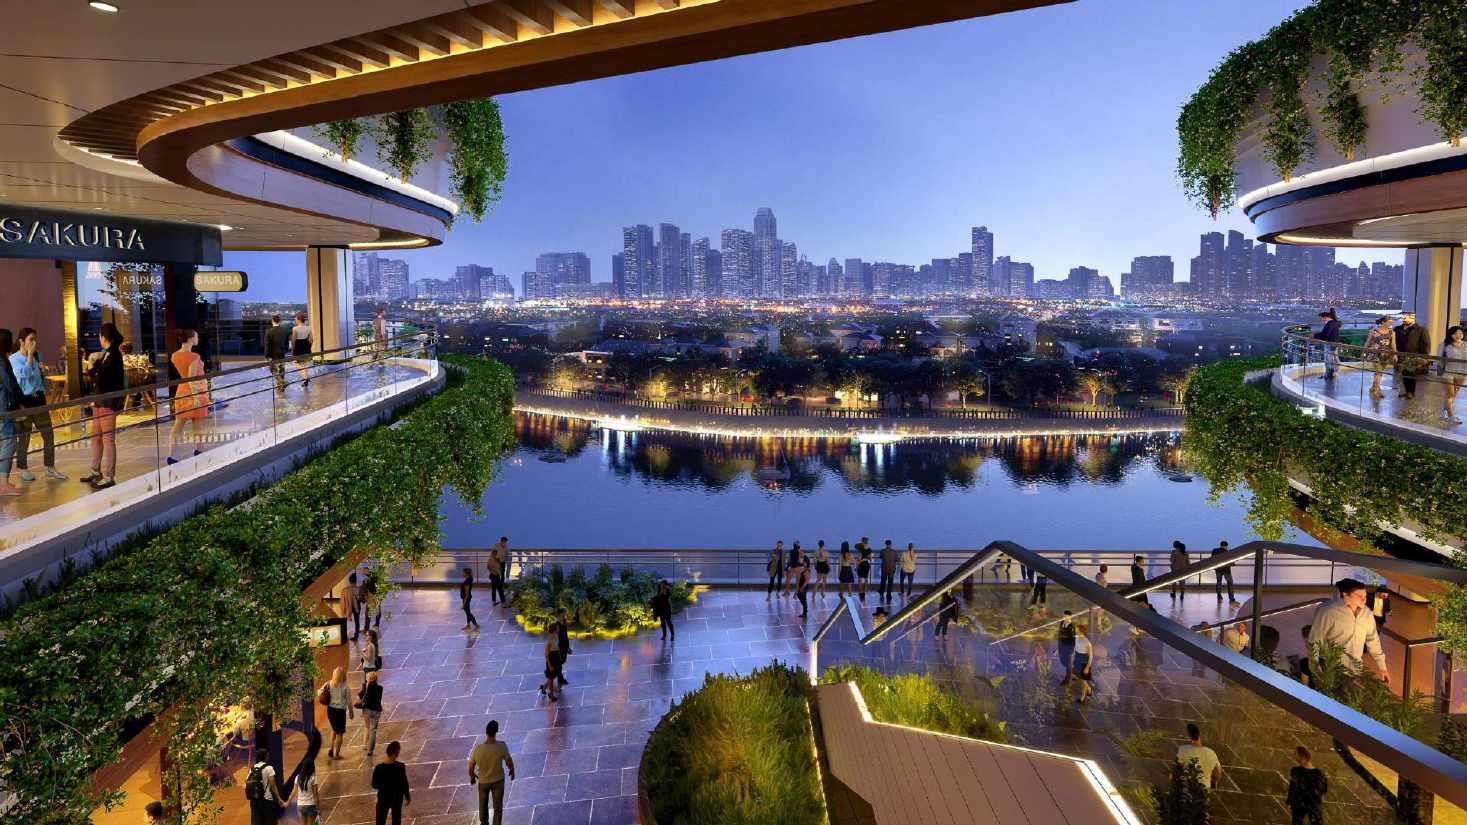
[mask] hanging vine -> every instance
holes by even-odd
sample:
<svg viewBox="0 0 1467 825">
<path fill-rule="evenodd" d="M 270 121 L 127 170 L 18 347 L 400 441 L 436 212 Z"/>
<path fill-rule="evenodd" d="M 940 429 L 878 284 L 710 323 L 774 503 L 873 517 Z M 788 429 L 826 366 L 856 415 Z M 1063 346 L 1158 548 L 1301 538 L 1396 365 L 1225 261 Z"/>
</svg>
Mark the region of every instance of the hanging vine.
<svg viewBox="0 0 1467 825">
<path fill-rule="evenodd" d="M 348 119 L 319 125 L 314 128 L 315 133 L 325 139 L 345 162 L 355 156 L 360 142 L 367 129 L 365 122 L 357 119 Z"/>
<path fill-rule="evenodd" d="M 1215 214 L 1232 204 L 1236 182 L 1235 147 L 1262 92 L 1268 91 L 1268 105 L 1259 131 L 1265 157 L 1286 180 L 1312 156 L 1315 145 L 1304 94 L 1311 63 L 1317 54 L 1326 57 L 1326 88 L 1319 110 L 1322 136 L 1349 160 L 1368 137 L 1369 124 L 1360 93 L 1371 72 L 1384 79 L 1401 71 L 1404 45 L 1413 40 L 1425 55 L 1425 65 L 1411 77 L 1419 89 L 1422 117 L 1435 125 L 1442 138 L 1457 145 L 1467 128 L 1467 5 L 1426 0 L 1318 0 L 1272 29 L 1265 37 L 1231 52 L 1183 107 L 1178 120 L 1178 175 L 1187 198 Z"/>
<path fill-rule="evenodd" d="M 480 221 L 500 199 L 508 167 L 503 125 L 498 103 L 492 97 L 446 104 L 442 109 L 441 118 L 446 132 L 452 144 L 450 164 L 454 190 L 464 211 L 476 221 Z"/>
<path fill-rule="evenodd" d="M 425 109 L 409 109 L 384 115 L 377 119 L 373 129 L 379 159 L 386 163 L 405 183 L 413 176 L 421 165 L 432 158 L 432 145 L 437 136 L 432 120 Z"/>
</svg>

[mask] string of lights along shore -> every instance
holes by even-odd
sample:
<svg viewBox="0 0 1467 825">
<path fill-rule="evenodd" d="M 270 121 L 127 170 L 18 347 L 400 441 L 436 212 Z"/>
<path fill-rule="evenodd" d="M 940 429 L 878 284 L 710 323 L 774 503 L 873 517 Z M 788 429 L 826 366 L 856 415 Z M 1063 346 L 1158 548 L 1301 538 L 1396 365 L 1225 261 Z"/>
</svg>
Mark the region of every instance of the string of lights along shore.
<svg viewBox="0 0 1467 825">
<path fill-rule="evenodd" d="M 1094 300 L 1228 302 L 1283 300 L 1399 300 L 1404 266 L 1380 262 L 1352 266 L 1335 260 L 1335 248 L 1267 245 L 1235 231 L 1203 233 L 1186 281 L 1176 280 L 1177 266 L 1170 255 L 1140 255 L 1115 279 L 1088 266 L 1074 266 L 1064 278 L 1038 278 L 1032 264 L 996 253 L 995 234 L 985 226 L 973 227 L 964 250 L 919 264 L 832 257 L 818 264 L 802 253 L 795 241 L 781 238 L 773 209 L 757 210 L 751 229 L 723 228 L 716 242 L 709 236 L 695 238 L 672 222 L 623 226 L 621 250 L 611 257 L 611 282 L 592 281 L 590 256 L 582 252 L 548 252 L 538 256 L 534 270 L 522 273 L 518 293 L 510 278 L 480 264 L 458 265 L 452 277 L 410 278 L 408 262 L 371 253 L 357 253 L 354 272 L 357 297 L 373 301 L 426 300 L 444 301 L 598 299 L 610 300 L 797 299 L 904 300 L 1004 298 L 1044 300 Z"/>
</svg>

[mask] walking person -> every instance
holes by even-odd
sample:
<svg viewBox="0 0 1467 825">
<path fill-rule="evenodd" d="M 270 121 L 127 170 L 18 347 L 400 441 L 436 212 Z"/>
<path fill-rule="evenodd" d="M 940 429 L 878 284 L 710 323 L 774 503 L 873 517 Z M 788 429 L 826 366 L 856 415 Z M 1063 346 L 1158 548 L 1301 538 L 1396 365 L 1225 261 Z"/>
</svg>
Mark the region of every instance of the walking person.
<svg viewBox="0 0 1467 825">
<path fill-rule="evenodd" d="M 879 594 L 884 603 L 890 603 L 894 592 L 895 576 L 898 564 L 898 554 L 890 539 L 886 539 L 880 557 L 880 583 Z"/>
<path fill-rule="evenodd" d="M 187 380 L 172 388 L 172 421 L 168 435 L 166 463 L 170 465 L 178 463 L 175 453 L 178 436 L 186 424 L 191 428 L 194 447 L 191 455 L 196 456 L 200 454 L 201 433 L 200 428 L 207 417 L 212 403 L 209 392 L 209 383 L 205 380 Z M 172 365 L 182 379 L 202 379 L 204 372 L 203 358 L 195 351 L 198 341 L 198 333 L 193 330 L 182 329 L 178 331 L 179 348 L 169 357 Z"/>
<path fill-rule="evenodd" d="M 808 592 L 810 584 L 810 566 L 808 558 L 801 557 L 793 568 L 792 577 L 794 581 L 794 594 L 801 605 L 802 611 L 800 615 L 804 619 L 808 614 Z"/>
<path fill-rule="evenodd" d="M 386 354 L 388 344 L 386 322 L 386 309 L 379 307 L 376 311 L 372 323 L 374 359 L 378 361 L 379 368 L 385 367 L 383 360 Z"/>
<path fill-rule="evenodd" d="M 345 671 L 341 666 L 333 670 L 331 679 L 323 686 L 318 697 L 320 704 L 326 706 L 329 725 L 332 731 L 328 753 L 328 758 L 342 758 L 340 749 L 343 742 L 348 718 L 353 717 L 354 713 Z"/>
<path fill-rule="evenodd" d="M 1223 603 L 1223 585 L 1226 580 L 1227 598 L 1230 606 L 1235 607 L 1239 605 L 1235 597 L 1234 587 L 1233 564 L 1229 563 L 1220 567 L 1215 570 L 1217 603 Z M 1211 556 L 1215 557 L 1229 551 L 1229 543 L 1224 539 L 1211 552 Z"/>
<path fill-rule="evenodd" d="M 1326 310 L 1319 313 L 1319 317 L 1322 322 L 1321 330 L 1314 337 L 1316 341 L 1321 341 L 1325 365 L 1325 381 L 1334 381 L 1339 367 L 1339 360 L 1336 346 L 1340 340 L 1341 324 L 1332 306 Z"/>
<path fill-rule="evenodd" d="M 1057 651 L 1064 670 L 1064 677 L 1059 684 L 1064 685 L 1068 683 L 1074 674 L 1073 667 L 1077 634 L 1071 611 L 1066 610 L 1063 614 L 1057 633 Z"/>
<path fill-rule="evenodd" d="M 246 776 L 244 791 L 251 813 L 251 825 L 273 825 L 279 821 L 281 809 L 288 798 L 282 791 L 277 776 L 276 770 L 269 762 L 269 752 L 264 748 L 257 748 L 254 753 L 255 761 Z"/>
<path fill-rule="evenodd" d="M 944 591 L 940 598 L 936 629 L 934 634 L 935 638 L 941 638 L 945 639 L 948 635 L 948 627 L 951 620 L 956 617 L 958 610 L 958 604 L 956 599 L 950 591 Z"/>
<path fill-rule="evenodd" d="M 460 584 L 459 595 L 462 610 L 466 618 L 466 623 L 462 630 L 467 631 L 471 629 L 475 632 L 479 632 L 479 625 L 471 609 L 471 603 L 473 595 L 474 578 L 471 567 L 463 567 L 463 579 Z"/>
<path fill-rule="evenodd" d="M 565 665 L 572 652 L 570 641 L 570 631 L 571 623 L 568 611 L 562 609 L 560 613 L 557 630 L 557 655 L 559 662 L 556 678 L 559 685 L 564 687 L 568 682 L 564 674 Z"/>
<path fill-rule="evenodd" d="M 298 375 L 303 375 L 302 389 L 308 389 L 311 378 L 310 364 L 313 347 L 313 334 L 304 312 L 298 312 L 295 316 L 295 322 L 290 331 L 291 349 L 292 355 L 295 359 L 295 368 Z"/>
<path fill-rule="evenodd" d="M 491 798 L 493 812 L 492 825 L 502 825 L 503 803 L 506 787 L 505 771 L 512 782 L 515 777 L 515 767 L 507 745 L 497 740 L 497 734 L 500 726 L 497 720 L 491 720 L 486 724 L 484 740 L 474 746 L 469 759 L 468 774 L 471 785 L 476 785 L 478 790 L 479 816 L 479 825 L 491 825 L 489 814 Z"/>
<path fill-rule="evenodd" d="M 19 405 L 21 409 L 32 411 L 14 421 L 18 439 L 15 450 L 15 465 L 19 470 L 19 478 L 25 482 L 35 481 L 36 477 L 28 470 L 28 459 L 31 431 L 39 431 L 43 445 L 44 475 L 55 480 L 66 480 L 66 476 L 55 468 L 55 441 L 53 424 L 46 406 L 46 395 L 38 348 L 37 330 L 27 327 L 18 332 L 18 349 L 9 356 L 11 369 L 20 392 Z"/>
<path fill-rule="evenodd" d="M 1289 782 L 1285 803 L 1291 812 L 1291 825 L 1323 825 L 1323 799 L 1328 790 L 1328 782 L 1324 773 L 1313 765 L 1311 752 L 1305 746 L 1297 746 L 1295 752 L 1296 765 L 1290 769 Z"/>
<path fill-rule="evenodd" d="M 347 583 L 342 592 L 342 608 L 345 612 L 344 616 L 350 616 L 353 628 L 351 641 L 357 641 L 360 633 L 361 619 L 361 589 L 358 584 L 358 574 L 354 571 L 349 574 Z"/>
<path fill-rule="evenodd" d="M 315 825 L 319 816 L 319 807 L 320 781 L 316 769 L 315 760 L 305 760 L 298 770 L 295 787 L 296 791 L 297 808 L 301 821 L 301 825 Z"/>
<path fill-rule="evenodd" d="M 1093 684 L 1092 675 L 1094 652 L 1093 646 L 1088 637 L 1089 627 L 1083 623 L 1075 626 L 1074 649 L 1071 662 L 1071 670 L 1080 683 L 1080 693 L 1076 703 L 1084 704 L 1093 692 Z"/>
<path fill-rule="evenodd" d="M 92 402 L 91 409 L 91 474 L 78 480 L 97 490 L 106 489 L 115 485 L 116 449 L 116 419 L 126 400 L 123 394 Z M 124 361 L 121 349 L 123 338 L 114 324 L 108 322 L 101 325 L 99 336 L 102 352 L 91 365 L 89 372 L 92 395 L 119 393 L 126 389 Z"/>
<path fill-rule="evenodd" d="M 1381 382 L 1385 371 L 1394 360 L 1395 336 L 1391 328 L 1391 315 L 1382 315 L 1377 319 L 1376 323 L 1367 333 L 1365 342 L 1366 358 L 1370 364 L 1373 376 L 1369 396 L 1377 399 L 1385 397 L 1381 387 Z"/>
<path fill-rule="evenodd" d="M 371 787 L 377 791 L 375 815 L 375 825 L 385 825 L 389 814 L 391 815 L 392 825 L 401 825 L 403 806 L 411 804 L 411 795 L 409 782 L 405 766 L 397 760 L 401 750 L 400 742 L 394 740 L 386 746 L 386 760 L 374 767 L 371 779 Z"/>
<path fill-rule="evenodd" d="M 868 538 L 863 536 L 857 546 L 859 558 L 856 569 L 856 574 L 859 587 L 859 597 L 864 602 L 869 582 L 872 564 L 872 551 Z"/>
<path fill-rule="evenodd" d="M 513 560 L 507 536 L 501 536 L 495 547 L 501 567 L 501 578 L 500 601 L 501 606 L 508 605 L 508 600 L 502 586 L 507 583 L 512 576 L 513 570 Z"/>
<path fill-rule="evenodd" d="M 1218 787 L 1222 776 L 1222 768 L 1216 752 L 1203 744 L 1200 729 L 1197 724 L 1189 722 L 1186 727 L 1189 742 L 1179 747 L 1176 756 L 1177 763 L 1184 765 L 1189 761 L 1197 764 L 1203 787 L 1208 790 Z"/>
<path fill-rule="evenodd" d="M 0 328 L 0 414 L 13 413 L 21 409 L 22 393 L 13 371 L 9 357 L 12 341 L 11 330 Z M 10 482 L 10 475 L 19 440 L 17 422 L 14 417 L 6 417 L 0 424 L 0 496 L 21 496 L 22 490 Z"/>
<path fill-rule="evenodd" d="M 1031 593 L 1030 607 L 1047 605 L 1047 586 L 1048 578 L 1044 573 L 1037 571 L 1033 571 L 1036 573 Z"/>
<path fill-rule="evenodd" d="M 1430 337 L 1426 330 L 1416 323 L 1415 313 L 1408 311 L 1400 314 L 1400 323 L 1394 330 L 1397 359 L 1401 374 L 1402 388 L 1400 395 L 1408 400 L 1414 399 L 1417 386 L 1417 375 L 1428 366 L 1425 357 L 1431 350 Z"/>
<path fill-rule="evenodd" d="M 491 586 L 491 604 L 496 605 L 505 602 L 503 591 L 504 575 L 503 565 L 498 546 L 492 548 L 486 564 Z"/>
<path fill-rule="evenodd" d="M 361 668 L 365 674 L 380 670 L 381 664 L 380 640 L 377 629 L 368 628 L 366 632 L 366 641 L 360 651 Z"/>
<path fill-rule="evenodd" d="M 1187 568 L 1191 563 L 1184 544 L 1178 540 L 1173 540 L 1170 558 L 1170 568 L 1172 573 L 1177 573 Z M 1170 589 L 1170 594 L 1173 601 L 1177 601 L 1179 597 L 1184 601 L 1185 595 L 1185 579 L 1180 579 L 1173 583 Z"/>
<path fill-rule="evenodd" d="M 1455 414 L 1454 405 L 1463 384 L 1467 379 L 1467 342 L 1463 327 L 1455 324 L 1447 331 L 1441 354 L 1443 360 L 1439 364 L 1439 373 L 1443 376 L 1444 390 L 1441 419 L 1453 424 L 1462 424 L 1462 419 Z"/>
<path fill-rule="evenodd" d="M 652 600 L 652 614 L 659 622 L 663 640 L 675 639 L 675 629 L 673 625 L 669 583 L 665 580 L 659 582 L 657 593 Z"/>
<path fill-rule="evenodd" d="M 903 598 L 910 599 L 912 589 L 917 568 L 917 554 L 913 542 L 908 544 L 900 559 L 900 580 Z"/>
<path fill-rule="evenodd" d="M 291 330 L 281 325 L 281 315 L 275 314 L 271 316 L 271 325 L 265 335 L 264 354 L 269 364 L 269 368 L 274 378 L 276 391 L 282 393 L 286 390 L 285 373 L 285 359 L 291 354 Z"/>
<path fill-rule="evenodd" d="M 378 573 L 374 568 L 367 572 L 363 585 L 361 598 L 363 605 L 364 626 L 380 627 L 382 615 L 382 601 L 378 594 Z"/>
<path fill-rule="evenodd" d="M 842 541 L 838 559 L 838 575 L 839 591 L 842 596 L 851 594 L 855 579 L 854 558 L 848 541 Z"/>
<path fill-rule="evenodd" d="M 816 594 L 823 600 L 825 590 L 830 570 L 830 557 L 823 540 L 818 540 L 817 549 L 814 556 L 815 584 Z"/>
<path fill-rule="evenodd" d="M 383 689 L 380 683 L 378 671 L 374 670 L 367 673 L 356 705 L 362 712 L 366 731 L 365 750 L 368 757 L 374 755 L 380 717 L 383 711 L 382 702 Z"/>
<path fill-rule="evenodd" d="M 783 541 L 778 539 L 767 561 L 766 568 L 769 575 L 768 586 L 766 592 L 766 602 L 770 600 L 776 588 L 784 579 L 784 558 Z"/>
<path fill-rule="evenodd" d="M 561 667 L 558 648 L 559 642 L 559 622 L 552 621 L 547 630 L 547 638 L 543 649 L 544 669 L 545 682 L 540 686 L 540 693 L 552 702 L 556 701 L 558 697 L 559 679 Z"/>
<path fill-rule="evenodd" d="M 784 584 L 782 593 L 787 597 L 793 595 L 795 570 L 800 564 L 803 558 L 800 542 L 795 540 L 789 551 L 785 566 Z"/>
</svg>

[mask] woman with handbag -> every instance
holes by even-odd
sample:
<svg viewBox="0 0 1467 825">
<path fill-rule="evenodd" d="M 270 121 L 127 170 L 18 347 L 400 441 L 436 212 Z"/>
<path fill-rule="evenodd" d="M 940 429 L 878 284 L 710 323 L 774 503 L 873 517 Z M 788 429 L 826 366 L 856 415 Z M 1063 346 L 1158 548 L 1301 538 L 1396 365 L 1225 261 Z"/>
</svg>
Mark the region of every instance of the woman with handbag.
<svg viewBox="0 0 1467 825">
<path fill-rule="evenodd" d="M 364 673 L 374 672 L 380 670 L 381 664 L 380 645 L 378 633 L 375 629 L 370 628 L 366 631 L 367 639 L 360 652 L 362 669 Z"/>
<path fill-rule="evenodd" d="M 382 710 L 382 688 L 379 682 L 379 673 L 375 670 L 366 674 L 366 680 L 354 706 L 362 711 L 367 734 L 365 746 L 367 756 L 371 757 L 374 753 L 379 721 Z"/>
<path fill-rule="evenodd" d="M 332 733 L 327 758 L 341 758 L 340 751 L 346 729 L 346 724 L 349 717 L 354 717 L 352 702 L 344 668 L 338 667 L 333 671 L 331 680 L 323 686 L 318 696 L 318 701 L 326 707 L 328 720 Z"/>
</svg>

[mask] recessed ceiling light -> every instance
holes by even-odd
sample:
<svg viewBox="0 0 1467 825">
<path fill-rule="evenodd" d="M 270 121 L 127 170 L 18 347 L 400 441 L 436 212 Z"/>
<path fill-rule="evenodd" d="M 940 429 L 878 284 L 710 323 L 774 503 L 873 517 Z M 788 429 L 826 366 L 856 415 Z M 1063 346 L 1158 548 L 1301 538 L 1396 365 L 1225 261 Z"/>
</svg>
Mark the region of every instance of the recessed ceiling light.
<svg viewBox="0 0 1467 825">
<path fill-rule="evenodd" d="M 105 0 L 89 0 L 88 5 L 92 8 L 96 10 L 108 13 L 118 13 L 120 10 L 119 6 Z"/>
</svg>

